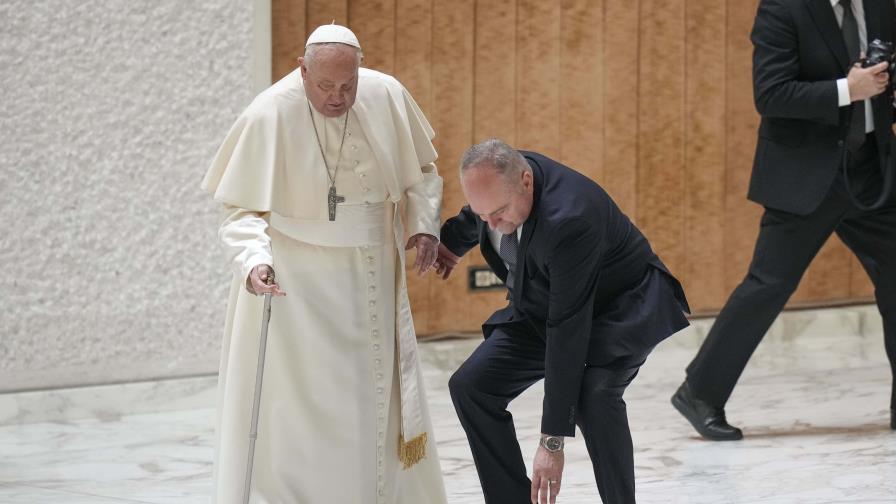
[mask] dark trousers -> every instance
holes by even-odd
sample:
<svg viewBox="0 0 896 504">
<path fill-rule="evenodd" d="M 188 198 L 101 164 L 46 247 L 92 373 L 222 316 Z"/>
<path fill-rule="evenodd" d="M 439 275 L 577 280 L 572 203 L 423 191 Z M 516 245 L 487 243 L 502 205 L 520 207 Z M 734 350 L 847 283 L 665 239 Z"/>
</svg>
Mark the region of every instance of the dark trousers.
<svg viewBox="0 0 896 504">
<path fill-rule="evenodd" d="M 512 416 L 507 410 L 509 402 L 538 380 L 544 377 L 545 345 L 534 330 L 528 330 L 519 325 L 499 327 L 480 345 L 450 379 L 449 388 L 455 408 L 469 441 L 487 504 L 525 504 L 530 502 L 530 481 L 515 432 Z M 599 492 L 605 503 L 635 503 L 635 489 L 633 449 L 623 394 L 625 389 L 635 377 L 647 357 L 643 355 L 620 358 L 599 366 L 588 366 L 584 375 L 576 420 L 591 458 Z"/>
<path fill-rule="evenodd" d="M 687 379 L 695 396 L 717 407 L 724 407 L 751 355 L 795 289 L 812 259 L 832 233 L 836 233 L 858 258 L 874 284 L 876 301 L 883 319 L 885 346 L 894 377 L 896 377 L 896 205 L 892 200 L 881 209 L 869 212 L 860 211 L 850 202 L 843 176 L 839 174 L 825 199 L 812 214 L 801 216 L 767 208 L 761 220 L 760 230 L 747 276 L 735 290 L 720 313 L 696 357 L 687 369 Z M 854 192 L 858 192 L 862 201 L 872 202 L 880 192 L 881 180 L 875 142 L 870 139 L 856 157 L 856 161 L 849 172 Z M 891 392 L 890 408 L 896 408 L 896 387 Z"/>
</svg>

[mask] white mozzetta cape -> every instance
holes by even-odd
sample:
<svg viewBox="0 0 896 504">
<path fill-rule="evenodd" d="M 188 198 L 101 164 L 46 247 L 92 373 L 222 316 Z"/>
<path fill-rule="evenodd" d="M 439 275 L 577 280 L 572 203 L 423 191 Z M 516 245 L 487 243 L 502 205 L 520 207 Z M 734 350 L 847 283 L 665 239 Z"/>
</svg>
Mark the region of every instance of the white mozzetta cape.
<svg viewBox="0 0 896 504">
<path fill-rule="evenodd" d="M 237 207 L 264 212 L 270 211 L 295 219 L 327 219 L 326 192 L 300 190 L 305 187 L 328 187 L 324 170 L 301 170 L 296 167 L 316 166 L 320 153 L 313 131 L 300 71 L 295 70 L 258 96 L 234 124 L 218 152 L 202 184 L 203 188 L 213 193 L 215 200 Z M 391 201 L 399 203 L 406 189 L 424 180 L 421 168 L 436 160 L 437 154 L 431 142 L 434 132 L 420 109 L 405 88 L 393 77 L 368 69 L 360 68 L 357 98 L 353 106 L 379 165 L 383 170 Z"/>
</svg>

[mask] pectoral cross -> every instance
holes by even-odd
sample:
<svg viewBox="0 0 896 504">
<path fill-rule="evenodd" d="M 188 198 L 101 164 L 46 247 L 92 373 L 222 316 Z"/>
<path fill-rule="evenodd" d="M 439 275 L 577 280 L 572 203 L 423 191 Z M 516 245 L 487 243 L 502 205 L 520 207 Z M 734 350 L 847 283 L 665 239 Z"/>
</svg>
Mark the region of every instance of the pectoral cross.
<svg viewBox="0 0 896 504">
<path fill-rule="evenodd" d="M 331 185 L 328 192 L 328 201 L 329 221 L 335 221 L 336 213 L 336 208 L 337 204 L 345 202 L 345 196 L 337 195 L 335 185 Z"/>
</svg>

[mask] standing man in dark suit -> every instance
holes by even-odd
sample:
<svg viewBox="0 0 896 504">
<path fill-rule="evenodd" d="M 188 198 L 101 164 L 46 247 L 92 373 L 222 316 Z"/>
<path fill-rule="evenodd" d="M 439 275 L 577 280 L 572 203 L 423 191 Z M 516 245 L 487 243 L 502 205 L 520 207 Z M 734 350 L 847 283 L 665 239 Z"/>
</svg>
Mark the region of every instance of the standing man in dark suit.
<svg viewBox="0 0 896 504">
<path fill-rule="evenodd" d="M 875 297 L 883 320 L 886 351 L 896 376 L 896 204 L 887 189 L 892 182 L 893 98 L 885 63 L 863 69 L 855 64 L 871 40 L 894 41 L 894 0 L 761 0 L 751 37 L 754 45 L 753 70 L 755 103 L 762 119 L 748 198 L 765 206 L 753 259 L 745 279 L 734 291 L 687 371 L 687 377 L 671 401 L 703 437 L 714 440 L 740 440 L 742 431 L 728 424 L 723 409 L 751 354 L 796 287 L 813 257 L 833 232 L 858 256 L 875 287 Z M 896 429 L 896 388 L 891 395 L 891 427 Z"/>
<path fill-rule="evenodd" d="M 488 140 L 467 150 L 461 162 L 461 183 L 468 205 L 443 225 L 437 271 L 446 279 L 463 254 L 478 244 L 491 269 L 507 284 L 509 305 L 493 314 L 483 325 L 485 340 L 451 378 L 448 386 L 461 423 L 467 433 L 487 504 L 553 503 L 561 485 L 564 437 L 572 437 L 578 424 L 591 457 L 600 494 L 605 503 L 635 503 L 633 451 L 623 395 L 654 345 L 688 325 L 683 312 L 688 310 L 682 289 L 650 247 L 646 239 L 598 185 L 579 173 L 537 153 L 515 151 L 501 140 Z M 528 477 L 507 404 L 535 382 L 545 378 L 541 442 L 534 461 L 532 481 Z"/>
</svg>

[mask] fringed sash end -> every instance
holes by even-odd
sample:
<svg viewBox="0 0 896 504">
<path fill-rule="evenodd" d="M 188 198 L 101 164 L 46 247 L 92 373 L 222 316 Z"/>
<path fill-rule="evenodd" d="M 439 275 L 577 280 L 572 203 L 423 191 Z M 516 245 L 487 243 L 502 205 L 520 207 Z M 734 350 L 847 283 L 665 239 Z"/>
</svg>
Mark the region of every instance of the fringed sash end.
<svg viewBox="0 0 896 504">
<path fill-rule="evenodd" d="M 426 446 L 428 438 L 428 434 L 424 432 L 406 443 L 402 435 L 400 436 L 398 454 L 405 470 L 410 468 L 425 458 L 426 454 Z"/>
</svg>

